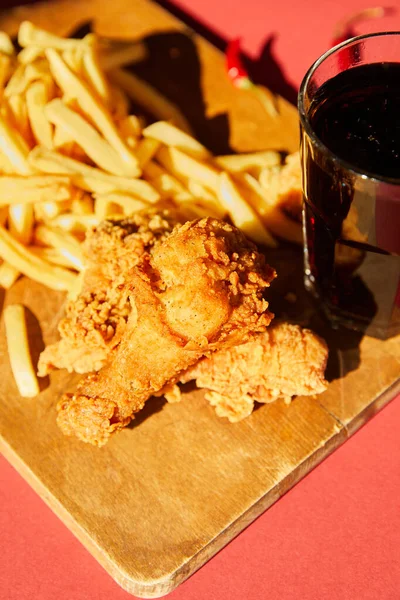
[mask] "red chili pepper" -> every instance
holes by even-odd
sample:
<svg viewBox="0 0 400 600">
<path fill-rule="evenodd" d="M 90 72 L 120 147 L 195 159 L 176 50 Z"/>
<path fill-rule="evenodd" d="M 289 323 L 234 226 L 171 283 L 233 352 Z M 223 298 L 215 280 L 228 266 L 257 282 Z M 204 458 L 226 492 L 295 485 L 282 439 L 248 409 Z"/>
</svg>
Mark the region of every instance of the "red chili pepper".
<svg viewBox="0 0 400 600">
<path fill-rule="evenodd" d="M 240 38 L 236 38 L 228 43 L 226 51 L 226 66 L 228 74 L 233 84 L 240 89 L 246 89 L 250 88 L 254 85 L 250 79 L 248 74 L 243 65 L 240 55 Z"/>
<path fill-rule="evenodd" d="M 334 36 L 331 45 L 333 47 L 341 43 L 354 36 L 353 27 L 360 21 L 375 18 L 380 18 L 392 15 L 396 13 L 396 7 L 375 7 L 373 8 L 365 9 L 352 14 L 337 25 L 334 31 Z M 339 65 L 344 70 L 350 67 L 353 63 L 353 57 L 351 49 L 342 50 L 339 55 Z"/>
<path fill-rule="evenodd" d="M 275 117 L 278 115 L 278 110 L 275 104 L 274 97 L 261 86 L 254 84 L 250 78 L 242 62 L 240 55 L 240 38 L 236 38 L 228 43 L 226 51 L 226 66 L 229 77 L 234 86 L 240 89 L 251 89 L 254 93 L 266 111 L 270 116 Z"/>
</svg>

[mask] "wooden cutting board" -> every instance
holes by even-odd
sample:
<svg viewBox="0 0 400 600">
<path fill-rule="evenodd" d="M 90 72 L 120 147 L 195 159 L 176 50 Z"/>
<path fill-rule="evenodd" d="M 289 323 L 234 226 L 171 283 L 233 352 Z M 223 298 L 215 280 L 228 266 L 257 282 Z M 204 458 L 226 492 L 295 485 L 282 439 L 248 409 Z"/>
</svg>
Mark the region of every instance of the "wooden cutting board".
<svg viewBox="0 0 400 600">
<path fill-rule="evenodd" d="M 301 252 L 288 246 L 268 254 L 268 261 L 277 267 L 280 276 L 270 297 L 274 311 L 292 320 L 311 325 L 328 339 L 331 351 L 328 372 L 331 382 L 327 391 L 316 399 L 298 397 L 289 407 L 280 402 L 259 407 L 247 420 L 233 425 L 216 417 L 200 391 L 189 391 L 181 404 L 165 404 L 160 398 L 149 402 L 132 425 L 99 450 L 62 435 L 55 424 L 55 405 L 61 393 L 75 381 L 62 371 L 53 375 L 37 399 L 20 399 L 11 375 L 2 324 L 0 334 L 0 447 L 10 461 L 118 583 L 129 592 L 142 597 L 158 597 L 170 592 L 234 537 L 400 391 L 400 336 L 384 342 L 343 331 L 333 332 L 320 320 L 301 287 Z M 52 2 L 19 8 L 0 16 L 0 28 L 14 34 L 22 20 L 27 19 L 58 34 L 67 34 L 90 24 L 99 34 L 117 38 L 145 38 L 150 57 L 136 70 L 179 104 L 200 139 L 220 153 L 230 145 L 234 150 L 247 151 L 271 147 L 291 151 L 297 149 L 297 113 L 286 101 L 279 99 L 280 117 L 272 121 L 249 92 L 235 90 L 225 77 L 223 59 L 219 52 L 159 7 L 146 0 L 77 0 Z M 0 301 L 7 303 L 22 302 L 29 310 L 29 329 L 35 356 L 57 337 L 56 326 L 62 311 L 63 295 L 22 279 Z M 283 298 L 288 291 L 297 293 L 298 302 L 292 305 Z"/>
</svg>

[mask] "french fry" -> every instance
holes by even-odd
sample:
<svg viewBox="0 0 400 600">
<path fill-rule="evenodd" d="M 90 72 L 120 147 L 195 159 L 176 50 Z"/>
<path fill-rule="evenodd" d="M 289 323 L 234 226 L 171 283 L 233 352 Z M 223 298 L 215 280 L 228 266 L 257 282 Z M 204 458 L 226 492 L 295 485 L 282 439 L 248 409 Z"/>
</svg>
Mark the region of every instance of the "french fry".
<svg viewBox="0 0 400 600">
<path fill-rule="evenodd" d="M 20 134 L 7 123 L 3 116 L 0 115 L 0 149 L 7 157 L 10 162 L 13 166 L 16 173 L 23 175 L 28 175 L 31 173 L 31 169 L 28 163 L 27 158 L 29 153 L 29 149 L 25 141 Z"/>
<path fill-rule="evenodd" d="M 96 38 L 93 34 L 89 34 L 84 40 L 88 42 L 82 54 L 82 64 L 84 73 L 88 82 L 101 99 L 102 99 L 106 106 L 108 106 L 110 101 L 110 91 L 108 83 L 101 66 L 100 61 Z"/>
<path fill-rule="evenodd" d="M 9 230 L 13 237 L 21 243 L 21 244 L 28 245 L 32 237 L 34 221 L 34 215 L 33 204 L 14 204 L 9 206 L 8 223 Z"/>
<path fill-rule="evenodd" d="M 179 179 L 181 176 L 185 178 L 190 178 L 200 183 L 212 191 L 218 193 L 220 183 L 219 180 L 218 170 L 197 160 L 192 157 L 187 155 L 175 148 L 162 147 L 158 151 L 156 155 L 157 160 L 170 172 Z"/>
<path fill-rule="evenodd" d="M 278 165 L 281 163 L 281 157 L 279 152 L 269 150 L 244 154 L 235 154 L 215 157 L 215 161 L 219 167 L 226 171 L 233 173 L 240 172 L 256 172 L 257 175 L 261 169 Z"/>
<path fill-rule="evenodd" d="M 28 117 L 27 106 L 24 97 L 21 95 L 14 95 L 8 98 L 8 103 L 13 119 L 16 128 L 21 135 L 26 144 L 30 147 L 34 142 L 30 125 Z"/>
<path fill-rule="evenodd" d="M 26 47 L 31 46 L 43 48 L 52 48 L 58 50 L 64 50 L 78 47 L 84 44 L 82 40 L 60 37 L 37 27 L 28 21 L 23 21 L 20 26 L 18 33 L 18 42 L 21 47 Z"/>
<path fill-rule="evenodd" d="M 56 51 L 49 47 L 46 52 L 52 74 L 58 85 L 67 96 L 75 98 L 80 108 L 89 120 L 94 124 L 104 137 L 119 155 L 125 166 L 124 175 L 130 177 L 138 176 L 140 173 L 137 160 L 119 134 L 117 129 L 111 117 L 87 86 L 71 71 Z"/>
<path fill-rule="evenodd" d="M 45 110 L 46 105 L 49 100 L 48 86 L 42 81 L 34 81 L 28 88 L 26 92 L 26 105 L 32 131 L 37 143 L 49 149 L 53 149 L 53 128 L 46 117 Z"/>
<path fill-rule="evenodd" d="M 12 74 L 5 88 L 4 92 L 4 96 L 6 97 L 23 92 L 25 85 L 25 67 L 22 65 L 18 65 L 14 72 Z"/>
<path fill-rule="evenodd" d="M 62 254 L 59 249 L 53 247 L 31 246 L 30 245 L 29 250 L 34 254 L 45 261 L 58 266 L 75 269 L 76 268 L 67 257 Z"/>
<path fill-rule="evenodd" d="M 48 151 L 43 148 L 37 147 L 30 152 L 29 159 L 30 164 L 36 169 L 45 173 L 54 173 L 70 175 L 73 182 L 79 187 L 88 191 L 103 194 L 115 191 L 125 191 L 133 194 L 139 198 L 152 203 L 157 202 L 161 197 L 154 188 L 148 182 L 138 179 L 133 179 L 119 177 L 108 174 L 100 170 L 52 151 Z"/>
<path fill-rule="evenodd" d="M 116 43 L 112 46 L 100 49 L 100 62 L 101 68 L 105 71 L 110 71 L 123 66 L 130 65 L 140 62 L 146 58 L 147 52 L 144 44 L 140 41 L 128 44 L 122 43 Z"/>
<path fill-rule="evenodd" d="M 135 149 L 135 153 L 137 157 L 139 165 L 142 170 L 148 162 L 152 159 L 160 147 L 160 142 L 154 139 L 148 138 L 143 138 L 138 144 Z"/>
<path fill-rule="evenodd" d="M 71 207 L 71 202 L 69 201 L 53 202 L 55 201 L 37 202 L 34 204 L 34 208 L 35 220 L 39 222 L 47 222 L 53 219 L 67 210 Z"/>
<path fill-rule="evenodd" d="M 75 276 L 71 271 L 51 265 L 45 261 L 36 256 L 11 236 L 4 227 L 0 226 L 0 255 L 3 260 L 9 263 L 26 276 L 55 290 L 66 290 L 70 289 L 74 282 Z"/>
<path fill-rule="evenodd" d="M 220 185 L 219 190 L 219 198 L 221 203 L 226 209 L 235 225 L 242 230 L 245 234 L 256 242 L 271 247 L 276 247 L 277 245 L 275 240 L 269 233 L 263 224 L 260 218 L 254 210 L 246 201 L 239 191 L 229 174 L 222 172 L 219 176 Z"/>
<path fill-rule="evenodd" d="M 80 215 L 92 215 L 94 211 L 94 204 L 92 196 L 85 192 L 81 190 L 77 190 L 78 193 L 75 196 L 72 201 L 71 208 L 73 214 Z"/>
<path fill-rule="evenodd" d="M 94 214 L 88 215 L 79 215 L 70 213 L 66 213 L 54 218 L 50 225 L 52 225 L 63 230 L 71 233 L 77 236 L 84 234 L 86 230 L 90 228 L 98 225 L 99 221 L 98 217 Z"/>
<path fill-rule="evenodd" d="M 145 107 L 150 112 L 160 119 L 172 119 L 179 129 L 191 134 L 191 130 L 190 125 L 177 106 L 162 95 L 153 87 L 130 72 L 123 69 L 115 69 L 109 72 L 109 76 L 112 81 L 123 89 L 133 101 Z"/>
<path fill-rule="evenodd" d="M 119 122 L 125 118 L 129 115 L 130 103 L 129 97 L 127 95 L 122 89 L 114 85 L 110 85 L 110 95 L 111 99 L 109 108 L 112 115 L 114 121 Z"/>
<path fill-rule="evenodd" d="M 116 175 L 123 176 L 127 173 L 124 163 L 120 160 L 120 156 L 108 142 L 101 137 L 94 127 L 93 127 L 79 115 L 66 106 L 60 99 L 55 99 L 46 105 L 45 110 L 45 115 L 50 123 L 57 126 L 65 131 L 85 152 L 97 165 L 106 171 Z"/>
<path fill-rule="evenodd" d="M 6 55 L 0 54 L 0 92 L 4 92 L 3 91 L 10 76 L 12 71 L 12 62 L 10 57 Z"/>
<path fill-rule="evenodd" d="M 79 77 L 83 77 L 83 70 L 82 61 L 83 55 L 79 48 L 75 47 L 76 48 L 70 48 L 63 51 L 61 55 L 63 60 L 72 72 Z"/>
<path fill-rule="evenodd" d="M 3 31 L 0 31 L 0 53 L 7 55 L 12 56 L 15 54 L 15 49 L 11 39 L 7 33 Z"/>
<path fill-rule="evenodd" d="M 67 300 L 70 301 L 75 301 L 78 297 L 82 290 L 84 278 L 84 271 L 81 271 L 76 277 L 76 278 L 73 285 L 68 291 L 67 296 Z"/>
<path fill-rule="evenodd" d="M 138 144 L 138 140 L 141 135 L 141 127 L 139 119 L 133 115 L 129 115 L 119 121 L 118 128 L 121 135 L 127 144 L 130 148 L 135 149 Z"/>
<path fill-rule="evenodd" d="M 78 272 L 84 268 L 84 263 L 81 245 L 71 234 L 48 225 L 39 225 L 35 230 L 34 238 L 36 243 L 40 243 L 57 249 L 70 263 Z"/>
<path fill-rule="evenodd" d="M 39 58 L 43 58 L 44 54 L 43 52 L 43 48 L 39 46 L 27 46 L 20 51 L 17 58 L 19 63 L 24 64 L 29 64 L 33 62 Z"/>
<path fill-rule="evenodd" d="M 115 192 L 104 195 L 104 196 L 95 194 L 95 205 L 97 208 L 96 216 L 99 217 L 99 212 L 105 209 L 99 208 L 105 206 L 105 202 L 108 202 L 109 204 L 119 206 L 125 215 L 129 215 L 141 210 L 149 207 L 149 203 L 148 203 L 128 194 L 120 192 Z M 108 214 L 114 214 L 112 211 Z M 101 202 L 99 207 L 99 199 Z"/>
<path fill-rule="evenodd" d="M 280 238 L 284 239 L 293 243 L 302 244 L 303 240 L 301 224 L 288 217 L 280 208 L 276 203 L 275 199 L 269 198 L 267 191 L 262 188 L 255 178 L 248 174 L 241 174 L 241 182 L 246 186 L 249 193 L 246 194 L 249 201 L 261 216 L 263 221 L 272 234 Z"/>
<path fill-rule="evenodd" d="M 49 202 L 47 201 L 59 202 L 67 200 L 71 198 L 71 178 L 67 175 L 32 175 L 27 177 L 15 176 L 0 176 L 0 206 L 4 205 L 39 202 Z"/>
<path fill-rule="evenodd" d="M 6 262 L 3 262 L 0 266 L 0 286 L 6 289 L 10 289 L 20 275 L 20 272 L 13 266 Z"/>
<path fill-rule="evenodd" d="M 143 136 L 150 139 L 157 140 L 167 146 L 171 146 L 176 148 L 191 156 L 200 160 L 207 160 L 211 158 L 211 153 L 199 142 L 194 138 L 170 123 L 163 121 L 159 121 L 150 125 L 143 130 Z"/>
<path fill-rule="evenodd" d="M 33 397 L 38 395 L 40 390 L 35 371 L 33 367 L 29 346 L 24 307 L 19 304 L 13 304 L 6 307 L 4 311 L 4 319 L 8 353 L 12 372 L 19 392 L 22 397 Z"/>
<path fill-rule="evenodd" d="M 105 220 L 110 217 L 116 216 L 122 212 L 119 205 L 114 204 L 107 196 L 97 196 L 95 202 L 94 209 L 95 215 L 99 221 Z"/>
</svg>

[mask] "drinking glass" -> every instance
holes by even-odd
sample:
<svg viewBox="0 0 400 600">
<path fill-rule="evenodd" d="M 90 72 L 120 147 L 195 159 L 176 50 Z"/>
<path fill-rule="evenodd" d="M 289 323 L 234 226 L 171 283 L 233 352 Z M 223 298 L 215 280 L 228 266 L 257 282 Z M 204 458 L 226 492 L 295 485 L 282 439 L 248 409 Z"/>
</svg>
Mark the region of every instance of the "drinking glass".
<svg viewBox="0 0 400 600">
<path fill-rule="evenodd" d="M 303 183 L 304 280 L 306 288 L 315 296 L 334 326 L 339 324 L 384 339 L 400 332 L 400 32 L 387 32 L 353 38 L 328 51 L 313 64 L 302 82 L 298 100 L 301 134 L 301 156 Z"/>
</svg>

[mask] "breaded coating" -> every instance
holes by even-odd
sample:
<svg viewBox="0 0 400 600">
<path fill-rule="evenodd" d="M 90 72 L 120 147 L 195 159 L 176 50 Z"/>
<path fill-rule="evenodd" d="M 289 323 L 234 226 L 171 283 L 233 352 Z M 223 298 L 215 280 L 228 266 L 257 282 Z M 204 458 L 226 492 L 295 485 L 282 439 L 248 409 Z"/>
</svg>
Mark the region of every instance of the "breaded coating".
<svg viewBox="0 0 400 600">
<path fill-rule="evenodd" d="M 327 346 L 324 341 L 311 331 L 298 326 L 282 323 L 270 327 L 263 333 L 257 335 L 244 344 L 217 352 L 208 358 L 204 358 L 182 375 L 180 381 L 184 383 L 194 379 L 198 387 L 207 389 L 206 399 L 214 406 L 218 416 L 227 417 L 230 422 L 237 422 L 250 415 L 254 407 L 254 402 L 269 403 L 281 398 L 288 402 L 296 395 L 311 395 L 323 392 L 328 385 L 324 377 L 328 354 Z"/>
<path fill-rule="evenodd" d="M 66 434 L 74 434 L 82 440 L 100 446 L 106 443 L 112 432 L 125 426 L 137 411 L 141 410 L 149 397 L 177 381 L 181 373 L 204 356 L 209 356 L 213 351 L 246 341 L 254 334 L 265 331 L 273 316 L 267 309 L 269 304 L 263 297 L 264 290 L 275 276 L 274 270 L 265 263 L 265 259 L 237 228 L 218 219 L 206 218 L 177 226 L 171 235 L 154 247 L 151 255 L 145 255 L 137 266 L 126 276 L 127 292 L 132 308 L 121 342 L 112 354 L 110 362 L 98 372 L 91 374 L 81 381 L 75 394 L 64 396 L 58 405 L 58 424 Z"/>
<path fill-rule="evenodd" d="M 66 368 L 69 372 L 86 373 L 99 370 L 107 361 L 110 351 L 118 345 L 124 333 L 131 308 L 128 296 L 128 289 L 125 285 L 127 276 L 145 253 L 150 252 L 155 245 L 165 239 L 171 232 L 175 224 L 184 220 L 176 211 L 152 209 L 126 218 L 105 220 L 96 228 L 88 232 L 83 248 L 86 267 L 81 291 L 76 299 L 67 302 L 64 317 L 59 324 L 60 341 L 47 347 L 41 354 L 38 366 L 38 376 L 44 376 L 54 369 Z"/>
</svg>

